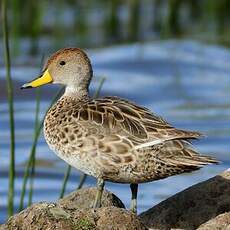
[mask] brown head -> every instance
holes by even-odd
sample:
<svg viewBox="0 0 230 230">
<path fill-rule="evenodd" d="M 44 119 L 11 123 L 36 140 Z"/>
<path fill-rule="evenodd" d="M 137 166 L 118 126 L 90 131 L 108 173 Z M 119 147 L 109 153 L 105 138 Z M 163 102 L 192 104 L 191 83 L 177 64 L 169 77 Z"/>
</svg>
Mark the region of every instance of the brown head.
<svg viewBox="0 0 230 230">
<path fill-rule="evenodd" d="M 92 67 L 90 61 L 85 52 L 78 48 L 65 48 L 61 49 L 52 55 L 48 60 L 46 64 L 43 72 L 41 76 L 30 82 L 25 84 L 21 87 L 22 89 L 27 88 L 32 88 L 40 86 L 48 83 L 59 84 L 66 86 L 66 90 L 71 91 L 75 91 L 88 90 L 89 83 L 92 77 Z"/>
</svg>

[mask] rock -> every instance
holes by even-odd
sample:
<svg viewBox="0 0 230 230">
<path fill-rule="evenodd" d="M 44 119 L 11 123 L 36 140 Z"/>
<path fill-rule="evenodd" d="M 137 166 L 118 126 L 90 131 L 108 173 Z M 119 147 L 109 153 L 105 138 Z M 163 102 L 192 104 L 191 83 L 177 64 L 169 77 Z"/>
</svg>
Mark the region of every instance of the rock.
<svg viewBox="0 0 230 230">
<path fill-rule="evenodd" d="M 230 230 L 230 212 L 225 213 L 221 214 L 205 223 L 201 225 L 198 229 L 199 230 L 213 230 L 211 229 L 220 230 Z"/>
<path fill-rule="evenodd" d="M 212 178 L 208 180 L 195 185 L 173 196 L 162 202 L 145 212 L 139 215 L 139 216 L 143 223 L 145 223 L 147 227 L 155 229 L 168 229 L 172 228 L 189 229 L 195 229 L 204 223 L 208 221 L 222 213 L 230 211 L 230 171 L 225 171 L 225 172 Z"/>
<path fill-rule="evenodd" d="M 96 188 L 85 188 L 70 194 L 56 203 L 48 203 L 44 202 L 35 204 L 10 218 L 5 224 L 0 227 L 1 230 L 6 229 L 12 230 L 16 229 L 21 230 L 31 229 L 35 230 L 46 229 L 52 230 L 53 229 L 79 230 L 106 229 L 128 229 L 132 230 L 137 229 L 146 229 L 136 215 L 122 208 L 125 207 L 120 200 L 114 195 L 108 191 L 104 191 L 102 199 L 103 199 L 102 203 L 103 207 L 96 209 L 89 208 L 93 201 L 96 193 Z"/>
<path fill-rule="evenodd" d="M 146 229 L 142 223 L 141 223 L 136 215 L 124 209 L 112 206 L 110 207 L 104 207 L 96 209 L 89 209 L 83 208 L 79 209 L 75 208 L 70 209 L 66 209 L 62 207 L 58 204 L 50 203 L 39 203 L 33 205 L 30 207 L 10 218 L 7 223 L 1 226 L 0 230 L 7 229 L 12 229 L 25 230 L 29 229 L 38 230 L 42 229 L 43 230 L 49 229 L 50 230 L 54 229 L 67 230 L 78 230 L 109 229 L 128 229 L 132 230 L 137 229 L 143 230 Z"/>
<path fill-rule="evenodd" d="M 83 188 L 81 189 L 71 193 L 58 201 L 58 203 L 65 207 L 72 208 L 70 207 L 79 208 L 87 208 L 92 207 L 94 199 L 95 199 L 96 192 L 96 188 Z M 117 206 L 115 207 L 125 208 L 125 207 L 121 200 L 116 196 L 112 193 L 106 190 L 104 190 L 102 197 L 102 207 Z"/>
<path fill-rule="evenodd" d="M 98 209 L 92 209 L 91 207 L 96 194 L 96 188 L 85 188 L 74 192 L 54 203 L 46 203 L 46 202 L 35 204 L 10 218 L 5 225 L 0 226 L 0 230 L 11 229 L 25 230 L 28 229 L 69 229 L 67 230 L 94 229 L 146 229 L 144 224 L 151 229 L 200 229 L 204 230 L 211 229 L 230 229 L 230 170 L 225 172 L 206 181 L 195 185 L 171 197 L 145 212 L 139 215 L 139 217 L 124 209 L 123 203 L 113 194 L 105 190 L 102 199 L 102 207 Z"/>
<path fill-rule="evenodd" d="M 29 229 L 74 229 L 75 225 L 74 221 L 70 214 L 53 203 L 44 203 L 46 202 L 42 203 L 35 204 L 10 218 L 9 219 L 6 224 L 2 225 L 0 229 L 7 229 L 11 230 L 16 229 L 20 230 Z"/>
</svg>

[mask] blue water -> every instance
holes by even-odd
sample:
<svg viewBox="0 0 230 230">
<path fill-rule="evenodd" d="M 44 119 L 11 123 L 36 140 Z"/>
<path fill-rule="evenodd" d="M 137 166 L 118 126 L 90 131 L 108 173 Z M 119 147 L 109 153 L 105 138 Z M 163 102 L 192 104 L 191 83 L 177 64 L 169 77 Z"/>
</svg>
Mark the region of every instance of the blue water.
<svg viewBox="0 0 230 230">
<path fill-rule="evenodd" d="M 95 77 L 91 85 L 91 93 L 98 87 L 100 77 L 107 77 L 100 95 L 115 95 L 127 98 L 149 108 L 156 113 L 162 116 L 175 126 L 181 128 L 199 131 L 205 133 L 207 137 L 195 143 L 196 148 L 204 154 L 210 154 L 221 160 L 222 164 L 205 167 L 201 170 L 190 174 L 185 174 L 154 182 L 140 185 L 138 197 L 138 213 L 144 211 L 168 197 L 196 183 L 211 177 L 230 167 L 230 146 L 229 142 L 230 134 L 230 50 L 222 47 L 207 45 L 191 41 L 180 41 L 173 40 L 169 41 L 141 44 L 127 45 L 88 51 L 93 63 Z M 35 96 L 35 90 L 20 91 L 19 86 L 26 81 L 35 77 L 39 71 L 39 64 L 30 66 L 15 65 L 12 72 L 15 89 L 16 149 L 16 184 L 15 205 L 17 210 L 21 188 L 24 166 L 29 155 L 34 124 Z M 44 201 L 55 201 L 59 195 L 66 164 L 57 158 L 55 154 L 50 151 L 45 142 L 43 136 L 40 137 L 37 149 L 37 158 L 40 162 L 36 170 L 36 177 L 34 183 L 34 193 L 33 202 Z M 6 219 L 8 179 L 7 174 L 9 162 L 9 131 L 6 96 L 1 92 L 0 121 L 1 130 L 0 135 L 0 223 Z M 113 192 L 129 207 L 130 194 L 129 185 L 123 185 L 107 183 L 105 187 Z M 46 86 L 42 87 L 41 119 L 49 104 L 52 97 L 59 88 L 54 86 Z M 67 188 L 67 193 L 73 191 L 78 184 L 80 172 L 73 170 Z M 88 178 L 84 186 L 95 186 L 95 178 Z M 4 69 L 0 67 L 0 81 L 4 75 Z"/>
</svg>

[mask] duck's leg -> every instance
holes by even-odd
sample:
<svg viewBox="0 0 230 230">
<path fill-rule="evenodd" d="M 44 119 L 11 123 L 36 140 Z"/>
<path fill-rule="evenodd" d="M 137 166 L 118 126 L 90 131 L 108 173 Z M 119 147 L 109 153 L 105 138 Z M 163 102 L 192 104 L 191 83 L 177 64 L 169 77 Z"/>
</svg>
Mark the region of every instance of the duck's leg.
<svg viewBox="0 0 230 230">
<path fill-rule="evenodd" d="M 104 180 L 100 178 L 98 178 L 97 181 L 97 191 L 94 203 L 93 208 L 100 208 L 101 206 L 101 200 L 104 187 Z"/>
<path fill-rule="evenodd" d="M 131 205 L 130 210 L 134 213 L 136 214 L 137 212 L 137 196 L 138 188 L 138 184 L 130 184 L 131 192 L 132 193 L 131 200 Z"/>
</svg>

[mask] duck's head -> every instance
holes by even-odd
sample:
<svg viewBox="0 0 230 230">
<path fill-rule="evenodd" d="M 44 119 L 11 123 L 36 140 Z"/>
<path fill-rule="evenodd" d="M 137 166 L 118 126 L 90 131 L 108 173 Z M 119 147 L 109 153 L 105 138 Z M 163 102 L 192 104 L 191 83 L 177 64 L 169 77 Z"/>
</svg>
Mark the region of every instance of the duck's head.
<svg viewBox="0 0 230 230">
<path fill-rule="evenodd" d="M 27 88 L 31 88 L 38 87 L 50 83 L 63 85 L 70 90 L 88 90 L 88 86 L 90 82 L 92 75 L 92 69 L 90 61 L 85 52 L 78 48 L 65 48 L 58 51 L 51 56 L 48 60 L 41 75 L 35 79 L 25 84 L 20 88 L 24 89 Z"/>
</svg>

